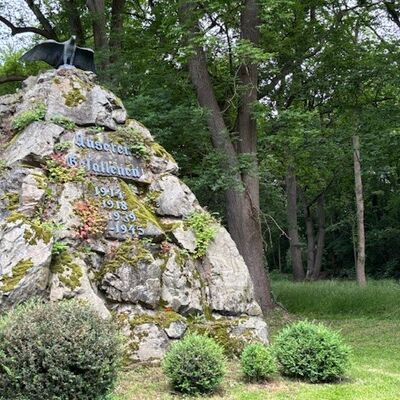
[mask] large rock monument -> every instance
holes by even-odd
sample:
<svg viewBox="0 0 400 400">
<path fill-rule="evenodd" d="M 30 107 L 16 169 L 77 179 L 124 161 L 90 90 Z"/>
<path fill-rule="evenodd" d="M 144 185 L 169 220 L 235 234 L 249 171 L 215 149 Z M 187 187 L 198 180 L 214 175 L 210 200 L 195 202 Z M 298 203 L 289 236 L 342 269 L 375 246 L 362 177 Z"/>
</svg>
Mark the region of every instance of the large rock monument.
<svg viewBox="0 0 400 400">
<path fill-rule="evenodd" d="M 115 318 L 128 338 L 130 360 L 147 362 L 161 358 L 171 341 L 179 339 L 188 332 L 198 331 L 213 336 L 230 351 L 238 350 L 248 341 L 267 341 L 267 328 L 258 305 L 254 299 L 253 286 L 245 264 L 228 232 L 199 205 L 193 193 L 177 176 L 178 167 L 171 155 L 155 141 L 148 130 L 135 120 L 129 119 L 121 101 L 113 94 L 94 83 L 94 74 L 74 69 L 58 69 L 28 78 L 18 93 L 0 98 L 0 311 L 33 297 L 40 297 L 53 301 L 75 297 L 85 300 L 103 316 Z"/>
</svg>

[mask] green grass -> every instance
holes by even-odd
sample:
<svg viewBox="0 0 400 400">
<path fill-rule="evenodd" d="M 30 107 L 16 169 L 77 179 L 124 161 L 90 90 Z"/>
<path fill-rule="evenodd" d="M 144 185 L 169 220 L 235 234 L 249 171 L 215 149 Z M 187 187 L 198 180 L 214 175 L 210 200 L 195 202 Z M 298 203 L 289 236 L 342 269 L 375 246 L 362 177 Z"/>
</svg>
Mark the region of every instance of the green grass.
<svg viewBox="0 0 400 400">
<path fill-rule="evenodd" d="M 296 284 L 286 281 L 277 280 L 273 283 L 274 291 L 280 302 L 293 314 L 288 314 L 278 311 L 269 316 L 269 323 L 272 341 L 281 328 L 292 320 L 306 318 L 318 320 L 341 332 L 348 344 L 352 346 L 352 365 L 348 375 L 343 382 L 334 384 L 312 384 L 286 379 L 277 375 L 267 384 L 251 384 L 245 383 L 238 369 L 238 362 L 230 361 L 227 376 L 219 392 L 209 398 L 215 400 L 356 400 L 393 400 L 400 399 L 400 317 L 400 285 L 390 281 L 370 282 L 367 288 L 361 289 L 349 282 L 322 282 L 302 284 Z M 122 374 L 119 385 L 110 400 L 175 400 L 192 398 L 173 394 L 159 367 L 137 367 Z"/>
<path fill-rule="evenodd" d="M 272 282 L 274 293 L 277 301 L 282 304 L 290 313 L 309 318 L 336 319 L 359 318 L 372 318 L 396 320 L 400 320 L 400 284 L 394 281 L 385 280 L 379 281 L 369 281 L 365 288 L 360 288 L 355 282 L 341 281 L 330 281 L 295 283 L 287 280 L 279 279 Z"/>
</svg>

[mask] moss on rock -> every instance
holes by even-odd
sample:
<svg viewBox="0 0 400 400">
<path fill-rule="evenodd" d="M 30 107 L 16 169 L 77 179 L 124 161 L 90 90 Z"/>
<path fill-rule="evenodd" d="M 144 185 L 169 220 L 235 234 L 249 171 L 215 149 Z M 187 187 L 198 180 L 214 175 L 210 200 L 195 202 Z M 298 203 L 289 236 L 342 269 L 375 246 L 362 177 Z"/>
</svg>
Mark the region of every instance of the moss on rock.
<svg viewBox="0 0 400 400">
<path fill-rule="evenodd" d="M 137 224 L 140 226 L 146 226 L 148 222 L 152 223 L 155 226 L 162 231 L 163 231 L 162 225 L 151 208 L 147 205 L 145 201 L 141 200 L 139 196 L 134 193 L 126 182 L 120 180 L 120 185 L 123 192 L 125 196 L 125 198 L 130 210 L 134 212 L 137 218 Z"/>
<path fill-rule="evenodd" d="M 219 319 L 214 319 L 210 321 L 198 321 L 197 319 L 193 319 L 189 324 L 188 328 L 190 333 L 196 333 L 211 337 L 224 348 L 226 355 L 231 356 L 239 356 L 247 342 L 241 338 L 235 337 L 230 334 L 233 328 L 238 325 L 238 320 L 232 320 L 228 318 L 221 318 Z"/>
<path fill-rule="evenodd" d="M 48 228 L 48 227 L 41 223 L 40 219 L 30 219 L 25 215 L 19 212 L 15 211 L 7 217 L 6 220 L 7 223 L 13 223 L 19 221 L 21 221 L 28 226 L 24 233 L 24 238 L 29 245 L 36 245 L 38 241 L 42 241 L 47 244 L 51 241 L 52 237 L 52 232 Z"/>
<path fill-rule="evenodd" d="M 33 263 L 31 259 L 25 259 L 18 262 L 12 269 L 12 276 L 8 277 L 4 276 L 0 279 L 1 285 L 0 290 L 3 292 L 10 292 L 16 287 L 26 274 L 29 269 L 33 267 Z"/>
<path fill-rule="evenodd" d="M 81 280 L 83 274 L 81 268 L 77 263 L 73 262 L 74 260 L 73 256 L 67 252 L 62 252 L 53 259 L 50 269 L 52 273 L 58 274 L 59 280 L 67 287 L 73 290 L 80 286 Z"/>
<path fill-rule="evenodd" d="M 107 273 L 111 273 L 116 271 L 123 266 L 128 266 L 132 268 L 136 268 L 139 261 L 145 261 L 150 262 L 154 261 L 154 259 L 150 252 L 146 249 L 141 241 L 137 239 L 127 240 L 121 243 L 112 256 L 102 265 L 101 270 L 97 272 L 96 277 L 98 281 L 101 281 Z"/>
<path fill-rule="evenodd" d="M 74 87 L 68 92 L 64 94 L 63 95 L 63 96 L 65 100 L 65 105 L 69 107 L 75 107 L 86 101 L 86 97 L 83 95 L 79 88 Z"/>
<path fill-rule="evenodd" d="M 154 324 L 158 326 L 163 329 L 166 329 L 174 322 L 180 321 L 185 322 L 185 318 L 179 314 L 173 311 L 160 311 L 153 315 L 144 314 L 142 315 L 138 315 L 134 317 L 129 319 L 129 323 L 132 328 L 134 328 L 137 326 L 145 324 Z"/>
</svg>

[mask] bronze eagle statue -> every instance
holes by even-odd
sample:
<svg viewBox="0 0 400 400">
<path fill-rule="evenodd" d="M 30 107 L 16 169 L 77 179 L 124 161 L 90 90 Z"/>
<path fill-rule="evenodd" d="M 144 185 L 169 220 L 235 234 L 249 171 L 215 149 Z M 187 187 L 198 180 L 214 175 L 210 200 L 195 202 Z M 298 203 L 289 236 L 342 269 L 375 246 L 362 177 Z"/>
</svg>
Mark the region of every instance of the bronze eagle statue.
<svg viewBox="0 0 400 400">
<path fill-rule="evenodd" d="M 47 40 L 37 45 L 27 52 L 21 57 L 21 61 L 44 61 L 55 68 L 64 67 L 69 68 L 74 66 L 79 69 L 92 71 L 96 74 L 96 70 L 94 60 L 94 52 L 92 49 L 79 47 L 76 44 L 76 37 L 71 35 L 71 38 L 64 42 L 58 42 L 54 40 Z"/>
</svg>

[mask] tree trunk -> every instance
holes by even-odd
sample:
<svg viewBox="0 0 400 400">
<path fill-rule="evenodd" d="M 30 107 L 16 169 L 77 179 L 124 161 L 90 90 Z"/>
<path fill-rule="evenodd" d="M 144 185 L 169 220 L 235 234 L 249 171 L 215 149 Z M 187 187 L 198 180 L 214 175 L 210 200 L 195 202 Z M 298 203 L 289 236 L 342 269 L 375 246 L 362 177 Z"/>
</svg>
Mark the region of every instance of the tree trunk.
<svg viewBox="0 0 400 400">
<path fill-rule="evenodd" d="M 108 42 L 107 39 L 106 30 L 107 22 L 106 24 L 105 5 L 105 0 L 87 0 L 86 4 L 91 14 L 94 39 L 95 50 L 97 50 L 100 59 L 99 66 L 104 70 L 108 64 L 107 55 Z"/>
<path fill-rule="evenodd" d="M 288 229 L 290 240 L 290 250 L 292 265 L 294 280 L 296 281 L 300 281 L 304 280 L 305 276 L 302 262 L 301 251 L 301 247 L 299 239 L 297 213 L 297 189 L 296 178 L 293 169 L 289 167 L 286 179 L 287 207 Z"/>
<path fill-rule="evenodd" d="M 123 25 L 123 12 L 126 4 L 126 0 L 112 0 L 111 18 L 110 39 L 109 43 L 110 51 L 110 61 L 111 63 L 115 62 L 119 54 L 122 49 Z"/>
<path fill-rule="evenodd" d="M 323 253 L 325 245 L 325 197 L 323 193 L 318 199 L 317 207 L 318 227 L 317 242 L 313 272 L 312 277 L 313 280 L 318 280 L 321 271 L 322 265 L 322 261 Z"/>
<path fill-rule="evenodd" d="M 303 205 L 305 223 L 306 227 L 307 243 L 307 262 L 306 279 L 310 279 L 313 275 L 315 260 L 315 239 L 314 226 L 313 219 L 311 213 L 311 206 L 307 202 L 305 195 L 302 190 L 298 188 L 299 192 Z"/>
<path fill-rule="evenodd" d="M 80 14 L 76 0 L 64 0 L 63 4 L 66 11 L 67 11 L 71 33 L 77 37 L 77 44 L 82 47 L 85 43 L 85 35 L 81 19 Z"/>
<path fill-rule="evenodd" d="M 226 157 L 224 168 L 231 172 L 234 183 L 232 187 L 227 189 L 225 194 L 228 226 L 229 231 L 247 265 L 254 286 L 255 296 L 264 313 L 273 307 L 273 303 L 265 269 L 265 265 L 262 236 L 259 215 L 258 178 L 247 176 L 243 178 L 238 171 L 238 156 L 232 143 L 219 106 L 215 94 L 208 71 L 206 56 L 202 47 L 197 46 L 188 62 L 191 80 L 196 89 L 199 105 L 207 110 L 207 120 L 214 148 Z M 249 110 L 247 115 L 241 116 L 242 125 L 241 132 L 244 136 L 245 142 L 241 150 L 255 154 L 255 137 L 255 124 L 250 115 L 250 105 L 242 104 L 242 110 Z M 200 31 L 198 21 L 193 21 L 193 2 L 183 3 L 180 11 L 181 19 L 185 24 L 191 38 L 197 35 Z M 251 94 L 245 98 L 254 99 L 254 87 Z M 254 80 L 254 71 L 250 78 Z M 250 132 L 245 129 L 250 126 Z M 250 140 L 245 140 L 248 134 Z M 244 186 L 244 191 L 239 189 Z"/>
<path fill-rule="evenodd" d="M 353 135 L 353 156 L 354 166 L 355 188 L 356 205 L 357 215 L 357 248 L 356 271 L 357 281 L 360 286 L 365 286 L 366 282 L 365 269 L 365 239 L 364 216 L 364 208 L 363 189 L 361 171 L 360 148 L 360 140 L 358 135 Z"/>
</svg>

